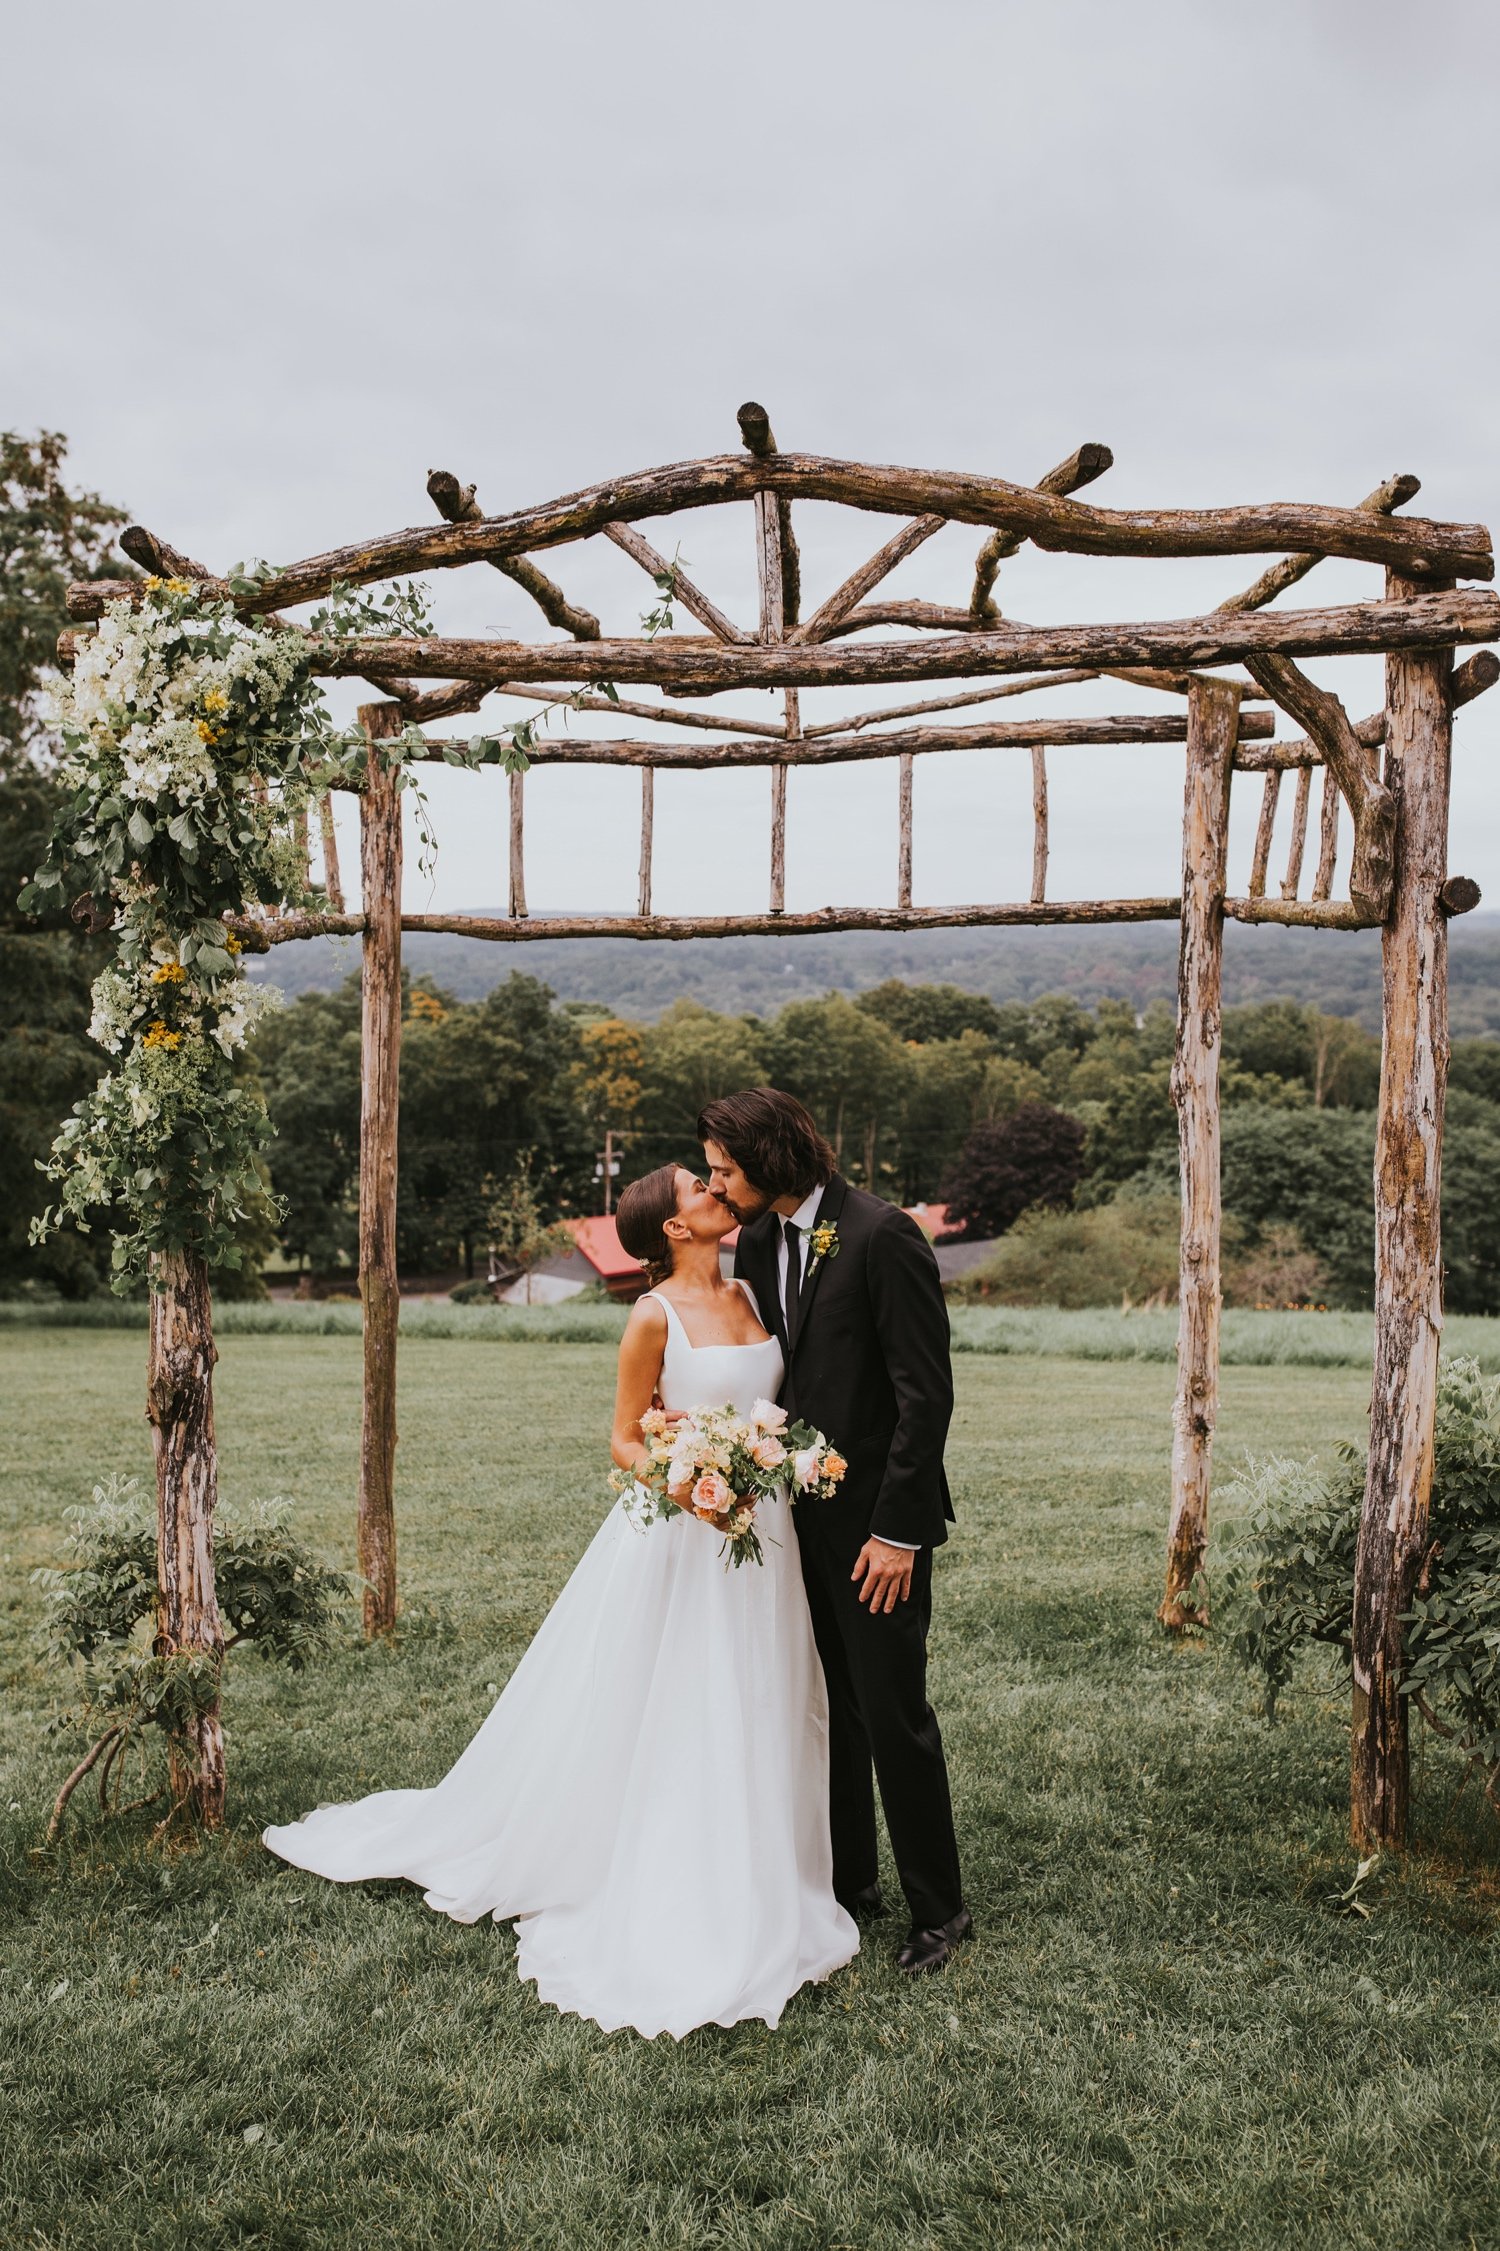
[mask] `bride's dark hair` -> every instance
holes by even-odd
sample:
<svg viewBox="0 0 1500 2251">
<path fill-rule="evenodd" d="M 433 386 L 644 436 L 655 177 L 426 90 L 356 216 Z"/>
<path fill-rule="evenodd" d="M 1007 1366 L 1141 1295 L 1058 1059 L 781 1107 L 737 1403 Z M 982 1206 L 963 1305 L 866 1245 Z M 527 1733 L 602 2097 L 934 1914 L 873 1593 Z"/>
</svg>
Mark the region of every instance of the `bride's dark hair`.
<svg viewBox="0 0 1500 2251">
<path fill-rule="evenodd" d="M 678 1208 L 677 1178 L 680 1167 L 672 1162 L 629 1184 L 621 1194 L 616 1212 L 616 1227 L 622 1247 L 645 1266 L 649 1286 L 654 1287 L 666 1279 L 672 1271 L 673 1248 L 664 1231 L 665 1222 L 676 1215 Z"/>
</svg>

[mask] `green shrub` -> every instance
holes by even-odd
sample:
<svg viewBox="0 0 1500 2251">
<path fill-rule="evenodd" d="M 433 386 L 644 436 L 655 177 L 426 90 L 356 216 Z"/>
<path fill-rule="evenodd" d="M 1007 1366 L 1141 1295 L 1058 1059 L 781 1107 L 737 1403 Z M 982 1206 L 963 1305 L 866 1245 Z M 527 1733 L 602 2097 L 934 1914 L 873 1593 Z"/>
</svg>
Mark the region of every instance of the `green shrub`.
<svg viewBox="0 0 1500 2251">
<path fill-rule="evenodd" d="M 68 1511 L 70 1560 L 63 1568 L 39 1568 L 32 1578 L 46 1590 L 45 1658 L 71 1676 L 77 1702 L 61 1721 L 93 1739 L 59 1795 L 49 1835 L 56 1835 L 74 1787 L 97 1765 L 100 1806 L 117 1805 L 124 1753 L 152 1727 L 162 1743 L 181 1740 L 193 1715 L 212 1709 L 221 1691 L 222 1661 L 209 1651 L 160 1654 L 153 1643 L 157 1598 L 155 1510 L 140 1492 L 139 1480 L 112 1475 L 95 1488 L 91 1505 Z M 292 1503 L 281 1497 L 216 1512 L 213 1554 L 217 1595 L 227 1651 L 248 1643 L 263 1655 L 300 1670 L 328 1641 L 338 1603 L 351 1593 L 343 1575 L 323 1569 L 287 1528 Z"/>
<path fill-rule="evenodd" d="M 1485 1379 L 1473 1359 L 1455 1359 L 1440 1378 L 1429 1538 L 1407 1622 L 1406 1664 L 1402 1687 L 1436 1731 L 1454 1742 L 1484 1769 L 1488 1799 L 1500 1813 L 1500 1384 Z M 1322 1475 L 1308 1463 L 1273 1458 L 1252 1467 L 1234 1488 L 1249 1501 L 1249 1526 L 1229 1592 L 1241 1619 L 1233 1646 L 1264 1683 L 1267 1716 L 1271 1718 L 1301 1654 L 1312 1647 L 1330 1648 L 1348 1673 L 1356 1544 L 1367 1460 L 1360 1448 L 1342 1447 L 1335 1469 Z"/>
<path fill-rule="evenodd" d="M 1178 1278 L 1178 1216 L 1175 1198 L 1126 1190 L 1110 1202 L 1082 1211 L 1027 1211 L 1001 1240 L 989 1260 L 955 1284 L 951 1294 L 963 1302 L 1009 1305 L 1046 1305 L 1066 1309 L 1166 1302 L 1175 1297 Z"/>
</svg>

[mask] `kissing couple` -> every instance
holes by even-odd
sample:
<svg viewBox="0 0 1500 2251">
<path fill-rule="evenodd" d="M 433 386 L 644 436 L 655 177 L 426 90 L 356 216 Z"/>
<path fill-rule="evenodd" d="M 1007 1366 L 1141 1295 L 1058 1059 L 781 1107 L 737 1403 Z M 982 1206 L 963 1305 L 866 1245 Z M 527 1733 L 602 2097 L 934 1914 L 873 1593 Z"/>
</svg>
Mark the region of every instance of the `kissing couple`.
<svg viewBox="0 0 1500 2251">
<path fill-rule="evenodd" d="M 626 1187 L 616 1213 L 620 1240 L 648 1275 L 621 1342 L 611 1451 L 625 1482 L 648 1471 L 665 1432 L 699 1410 L 728 1408 L 748 1420 L 767 1461 L 778 1458 L 777 1430 L 808 1423 L 846 1460 L 842 1481 L 791 1497 L 792 1479 L 759 1500 L 760 1565 L 729 1569 L 718 1525 L 687 1504 L 646 1525 L 621 1497 L 604 1522 L 470 1745 L 435 1789 L 385 1791 L 263 1833 L 280 1858 L 337 1882 L 406 1877 L 454 1921 L 514 1920 L 519 1974 L 556 2008 L 649 2037 L 760 2018 L 773 2028 L 798 1988 L 830 1977 L 859 1951 L 859 1925 L 880 1917 L 875 1786 L 912 1925 L 895 1961 L 905 1973 L 939 1971 L 973 1926 L 963 1903 L 945 1755 L 925 1684 L 933 1557 L 952 1516 L 942 1454 L 953 1402 L 948 1323 L 934 1255 L 905 1213 L 846 1182 L 808 1110 L 786 1093 L 761 1087 L 708 1103 L 698 1122 L 705 1168 L 667 1165 Z M 720 1243 L 739 1225 L 732 1281 L 721 1275 Z"/>
</svg>

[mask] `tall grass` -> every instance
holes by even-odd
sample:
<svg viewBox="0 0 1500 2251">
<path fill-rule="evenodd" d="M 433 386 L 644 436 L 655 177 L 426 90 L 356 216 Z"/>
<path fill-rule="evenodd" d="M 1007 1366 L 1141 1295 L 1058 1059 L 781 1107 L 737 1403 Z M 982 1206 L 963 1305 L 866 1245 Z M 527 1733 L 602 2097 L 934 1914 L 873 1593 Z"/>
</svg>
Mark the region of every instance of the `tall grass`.
<svg viewBox="0 0 1500 2251">
<path fill-rule="evenodd" d="M 1168 1363 L 1176 1361 L 1176 1311 L 956 1305 L 951 1310 L 954 1351 L 965 1354 Z M 1223 1315 L 1222 1358 L 1224 1366 L 1367 1367 L 1372 1359 L 1372 1315 L 1353 1311 L 1314 1313 L 1227 1309 Z M 627 1311 L 614 1303 L 529 1307 L 406 1303 L 401 1312 L 401 1334 L 414 1339 L 543 1344 L 615 1343 L 623 1331 Z M 362 1329 L 361 1307 L 353 1302 L 298 1304 L 253 1302 L 224 1304 L 215 1310 L 216 1333 L 223 1336 L 358 1336 Z M 0 1303 L 0 1328 L 62 1328 L 145 1331 L 147 1306 L 104 1299 L 60 1304 Z M 1474 1356 L 1486 1373 L 1500 1373 L 1500 1317 L 1449 1316 L 1444 1349 Z"/>
</svg>

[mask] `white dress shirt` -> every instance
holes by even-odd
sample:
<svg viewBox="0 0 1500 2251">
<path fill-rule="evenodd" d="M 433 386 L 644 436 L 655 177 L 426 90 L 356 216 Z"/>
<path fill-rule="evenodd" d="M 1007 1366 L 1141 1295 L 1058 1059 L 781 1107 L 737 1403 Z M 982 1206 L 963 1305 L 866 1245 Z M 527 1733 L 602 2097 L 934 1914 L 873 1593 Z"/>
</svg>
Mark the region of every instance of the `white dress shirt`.
<svg viewBox="0 0 1500 2251">
<path fill-rule="evenodd" d="M 826 1184 L 818 1184 L 789 1217 L 793 1225 L 806 1235 L 815 1224 Z M 777 1213 L 777 1264 L 778 1290 L 784 1314 L 786 1309 L 789 1256 L 782 1215 Z M 885 1539 L 883 1544 L 917 1553 L 920 1544 Z M 801 1264 L 801 1277 L 805 1280 L 808 1267 L 807 1249 L 804 1243 Z"/>
</svg>

